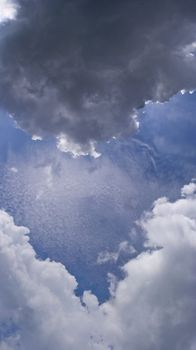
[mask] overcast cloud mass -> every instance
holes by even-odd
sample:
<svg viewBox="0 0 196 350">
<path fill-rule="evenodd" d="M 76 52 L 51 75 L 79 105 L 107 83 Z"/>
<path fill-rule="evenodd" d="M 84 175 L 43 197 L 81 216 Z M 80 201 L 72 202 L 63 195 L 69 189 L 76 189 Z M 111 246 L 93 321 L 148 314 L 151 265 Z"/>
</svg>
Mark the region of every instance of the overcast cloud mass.
<svg viewBox="0 0 196 350">
<path fill-rule="evenodd" d="M 195 51 L 196 47 L 196 5 L 194 0 L 151 0 L 147 1 L 135 0 L 112 1 L 94 0 L 54 0 L 37 1 L 15 0 L 12 15 L 7 14 L 7 19 L 12 19 L 17 9 L 15 20 L 9 21 L 1 25 L 0 48 L 0 104 L 8 113 L 12 114 L 22 128 L 39 136 L 51 133 L 64 139 L 57 144 L 64 144 L 66 151 L 74 148 L 74 153 L 90 153 L 97 156 L 94 149 L 95 142 L 109 139 L 113 136 L 129 135 L 137 126 L 134 115 L 136 109 L 142 106 L 146 100 L 155 100 L 164 101 L 181 89 L 194 89 L 196 85 Z M 12 4 L 2 0 L 0 4 L 4 12 L 6 4 Z"/>
</svg>

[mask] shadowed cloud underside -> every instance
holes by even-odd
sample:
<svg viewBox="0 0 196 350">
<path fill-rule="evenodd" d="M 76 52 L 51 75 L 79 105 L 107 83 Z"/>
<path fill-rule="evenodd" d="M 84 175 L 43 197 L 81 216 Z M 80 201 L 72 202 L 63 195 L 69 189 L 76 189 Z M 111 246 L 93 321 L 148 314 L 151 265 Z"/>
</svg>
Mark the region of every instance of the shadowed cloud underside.
<svg viewBox="0 0 196 350">
<path fill-rule="evenodd" d="M 146 100 L 164 101 L 181 89 L 192 89 L 196 88 L 195 59 L 195 30 L 196 7 L 195 2 L 190 0 L 170 1 L 125 1 L 72 0 L 49 0 L 36 2 L 32 0 L 19 0 L 15 2 L 18 11 L 15 19 L 1 26 L 0 51 L 0 69 L 1 73 L 0 90 L 0 105 L 14 117 L 21 127 L 25 129 L 33 135 L 43 136 L 49 134 L 63 137 L 67 150 L 77 149 L 77 154 L 93 153 L 96 142 L 108 140 L 112 137 L 130 134 L 137 128 L 134 109 L 141 108 Z"/>
</svg>

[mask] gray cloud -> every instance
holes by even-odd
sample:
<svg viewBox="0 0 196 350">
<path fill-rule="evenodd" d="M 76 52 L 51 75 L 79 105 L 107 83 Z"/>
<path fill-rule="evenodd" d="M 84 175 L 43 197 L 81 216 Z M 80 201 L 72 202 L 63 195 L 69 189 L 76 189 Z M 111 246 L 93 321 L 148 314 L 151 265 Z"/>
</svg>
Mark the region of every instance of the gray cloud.
<svg viewBox="0 0 196 350">
<path fill-rule="evenodd" d="M 85 150 L 92 148 L 92 142 L 106 140 L 112 137 L 131 133 L 135 129 L 134 109 L 142 106 L 146 100 L 165 100 L 181 89 L 193 89 L 196 85 L 194 43 L 196 31 L 194 23 L 196 6 L 194 1 L 159 1 L 151 0 L 146 2 L 133 0 L 116 1 L 62 0 L 30 1 L 18 0 L 18 15 L 16 19 L 1 27 L 0 50 L 0 70 L 1 74 L 0 91 L 0 105 L 15 117 L 21 127 L 33 134 L 64 134 L 71 143 L 75 143 Z"/>
</svg>

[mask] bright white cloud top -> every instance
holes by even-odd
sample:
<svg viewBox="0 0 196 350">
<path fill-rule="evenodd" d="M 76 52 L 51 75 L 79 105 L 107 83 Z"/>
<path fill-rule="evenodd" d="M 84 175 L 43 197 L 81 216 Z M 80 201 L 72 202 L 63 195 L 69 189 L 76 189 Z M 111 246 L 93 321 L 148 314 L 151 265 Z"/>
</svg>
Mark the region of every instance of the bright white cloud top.
<svg viewBox="0 0 196 350">
<path fill-rule="evenodd" d="M 0 23 L 5 22 L 8 20 L 12 20 L 16 17 L 17 11 L 17 7 L 15 3 L 13 1 L 9 0 L 0 0 Z"/>
<path fill-rule="evenodd" d="M 88 292 L 84 292 L 83 301 L 86 306 L 82 306 L 81 300 L 73 294 L 77 284 L 74 277 L 69 274 L 62 264 L 47 260 L 43 262 L 37 258 L 28 238 L 28 229 L 16 226 L 12 218 L 4 212 L 0 211 L 0 277 L 1 281 L 0 292 L 0 321 L 2 332 L 0 350 L 15 349 L 42 350 L 63 349 L 76 350 L 80 349 L 155 350 L 160 349 L 185 350 L 192 350 L 196 348 L 195 322 L 196 318 L 196 301 L 195 297 L 196 279 L 196 203 L 195 186 L 191 185 L 182 190 L 183 197 L 173 203 L 169 202 L 166 198 L 162 198 L 155 202 L 152 212 L 146 214 L 140 223 L 146 233 L 146 247 L 159 248 L 154 251 L 148 250 L 126 264 L 123 269 L 126 273 L 126 278 L 118 283 L 113 297 L 99 307 L 96 297 Z"/>
</svg>

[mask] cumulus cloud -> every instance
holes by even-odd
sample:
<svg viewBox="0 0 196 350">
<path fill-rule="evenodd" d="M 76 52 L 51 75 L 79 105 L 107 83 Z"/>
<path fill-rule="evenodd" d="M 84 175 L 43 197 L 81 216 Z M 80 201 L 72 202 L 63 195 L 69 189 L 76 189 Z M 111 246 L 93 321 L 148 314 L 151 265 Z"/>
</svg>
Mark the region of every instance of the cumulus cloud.
<svg viewBox="0 0 196 350">
<path fill-rule="evenodd" d="M 61 135 L 57 136 L 57 147 L 61 152 L 70 153 L 72 154 L 74 158 L 76 158 L 80 156 L 85 156 L 89 154 L 90 155 L 95 158 L 98 158 L 101 154 L 96 151 L 94 142 L 90 141 L 88 145 L 82 146 L 81 145 L 68 139 L 65 134 L 59 134 Z"/>
<path fill-rule="evenodd" d="M 115 295 L 115 299 L 105 305 L 111 321 L 119 325 L 116 328 L 120 330 L 120 342 L 118 338 L 116 349 L 143 349 L 141 350 L 159 349 L 163 350 L 170 349 L 180 350 L 187 349 L 192 349 L 196 348 L 195 325 L 196 304 L 195 297 L 196 278 L 195 273 L 196 264 L 195 262 L 196 244 L 196 212 L 195 210 L 196 198 L 194 191 L 187 193 L 186 197 L 180 199 L 173 203 L 164 198 L 157 200 L 151 213 L 146 214 L 140 223 L 146 233 L 146 248 L 151 247 L 151 249 L 143 253 L 136 258 L 127 263 L 123 268 L 127 276 L 123 281 L 119 283 Z M 185 196 L 186 186 L 183 190 Z"/>
<path fill-rule="evenodd" d="M 77 285 L 75 278 L 70 275 L 66 270 L 63 265 L 48 260 L 44 261 L 38 260 L 34 251 L 28 241 L 28 229 L 15 226 L 13 219 L 1 210 L 0 215 L 0 276 L 1 280 L 0 295 L 0 327 L 3 328 L 5 336 L 0 345 L 1 349 L 9 349 L 9 346 L 14 349 L 36 349 L 40 350 L 47 349 L 93 349 L 102 349 L 97 344 L 99 341 L 99 327 L 97 331 L 91 323 L 91 314 L 89 310 L 98 308 L 97 298 L 86 292 L 85 296 L 86 308 L 81 305 L 80 299 L 74 295 L 74 290 Z M 97 310 L 96 319 L 99 312 Z"/>
<path fill-rule="evenodd" d="M 145 214 L 140 224 L 146 234 L 146 251 L 130 261 L 123 268 L 126 276 L 124 280 L 117 283 L 116 289 L 110 300 L 99 306 L 96 297 L 89 292 L 85 292 L 81 301 L 74 293 L 77 284 L 74 277 L 69 274 L 62 264 L 48 260 L 44 261 L 38 260 L 35 253 L 28 240 L 28 229 L 16 226 L 10 216 L 4 212 L 0 211 L 0 276 L 1 280 L 0 293 L 0 324 L 4 331 L 4 337 L 1 337 L 0 349 L 60 349 L 70 349 L 131 350 L 155 350 L 159 349 L 192 350 L 196 347 L 195 325 L 196 319 L 196 302 L 195 298 L 196 278 L 195 274 L 196 266 L 195 256 L 196 252 L 196 202 L 195 187 L 191 186 L 182 189 L 183 197 L 175 202 L 170 202 L 165 198 L 161 198 L 155 202 L 152 212 Z"/>
<path fill-rule="evenodd" d="M 15 18 L 17 14 L 17 7 L 14 1 L 8 0 L 0 0 L 0 24 L 6 22 L 6 21 L 15 19 Z"/>
<path fill-rule="evenodd" d="M 70 144 L 74 143 L 80 147 L 80 152 L 91 152 L 93 144 L 98 141 L 107 140 L 114 136 L 128 135 L 138 126 L 134 116 L 136 109 L 144 105 L 147 100 L 165 100 L 178 91 L 184 89 L 191 90 L 195 88 L 195 14 L 196 6 L 193 0 L 140 1 L 136 0 L 126 1 L 74 0 L 65 0 L 30 1 L 17 0 L 18 8 L 17 20 L 9 23 L 2 28 L 0 46 L 0 68 L 1 72 L 0 93 L 0 105 L 15 117 L 20 126 L 32 134 L 43 136 L 51 133 L 57 136 L 63 134 Z"/>
<path fill-rule="evenodd" d="M 187 197 L 185 196 L 189 195 L 187 196 L 194 195 L 196 191 L 196 183 L 194 182 L 193 182 L 189 184 L 184 186 L 181 191 L 182 196 Z"/>
</svg>

